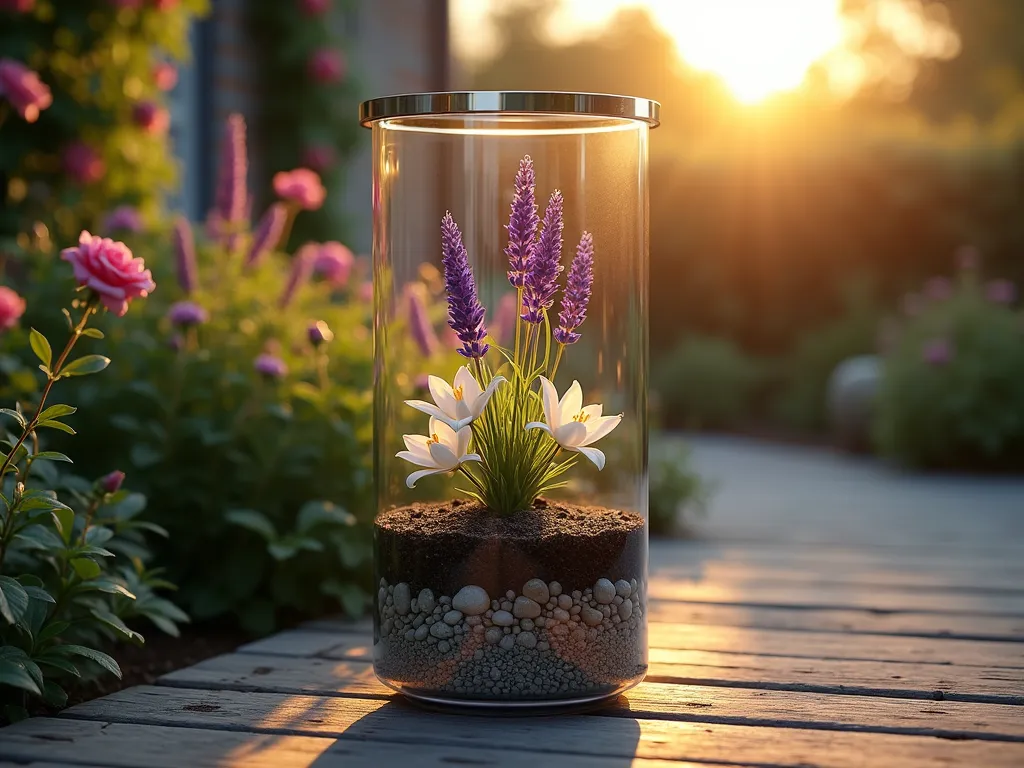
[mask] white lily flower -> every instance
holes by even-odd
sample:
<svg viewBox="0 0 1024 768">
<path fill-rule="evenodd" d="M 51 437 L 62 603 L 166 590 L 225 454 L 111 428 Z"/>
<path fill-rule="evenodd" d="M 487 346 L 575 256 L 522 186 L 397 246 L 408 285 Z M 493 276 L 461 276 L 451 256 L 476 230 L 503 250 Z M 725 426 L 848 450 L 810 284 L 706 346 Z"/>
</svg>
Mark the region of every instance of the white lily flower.
<svg viewBox="0 0 1024 768">
<path fill-rule="evenodd" d="M 443 421 L 432 416 L 429 423 L 430 436 L 404 434 L 403 439 L 408 450 L 398 452 L 395 456 L 418 466 L 427 468 L 411 473 L 407 478 L 407 487 L 412 488 L 418 480 L 430 475 L 456 471 L 465 461 L 481 461 L 480 455 L 467 452 L 473 431 L 468 426 L 456 431 Z"/>
<path fill-rule="evenodd" d="M 428 376 L 428 388 L 435 403 L 430 403 L 420 400 L 406 400 L 406 404 L 445 423 L 454 431 L 458 432 L 479 418 L 498 385 L 505 381 L 504 377 L 496 376 L 491 380 L 486 389 L 482 390 L 467 366 L 462 366 L 455 375 L 452 386 L 438 376 Z"/>
<path fill-rule="evenodd" d="M 526 425 L 525 429 L 541 429 L 548 433 L 562 449 L 580 453 L 591 461 L 601 470 L 605 464 L 605 454 L 600 450 L 589 446 L 609 433 L 621 422 L 622 415 L 602 416 L 602 404 L 583 406 L 583 397 L 579 382 L 575 380 L 560 400 L 553 384 L 546 377 L 540 376 L 542 400 L 546 423 L 532 422 Z"/>
</svg>

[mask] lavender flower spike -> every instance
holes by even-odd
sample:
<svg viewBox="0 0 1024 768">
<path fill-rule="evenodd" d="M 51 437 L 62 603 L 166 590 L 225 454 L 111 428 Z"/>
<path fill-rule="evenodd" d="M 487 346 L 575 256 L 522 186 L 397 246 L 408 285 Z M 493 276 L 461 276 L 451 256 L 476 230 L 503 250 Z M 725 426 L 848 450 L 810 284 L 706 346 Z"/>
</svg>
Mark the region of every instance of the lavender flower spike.
<svg viewBox="0 0 1024 768">
<path fill-rule="evenodd" d="M 198 282 L 194 238 L 193 230 L 187 218 L 180 215 L 174 222 L 172 237 L 178 281 L 181 288 L 186 295 L 191 294 L 197 287 Z"/>
<path fill-rule="evenodd" d="M 226 124 L 221 153 L 215 200 L 216 212 L 220 224 L 229 227 L 236 226 L 246 216 L 247 196 L 246 181 L 248 166 L 246 147 L 246 124 L 242 115 L 236 113 L 229 116 Z"/>
<path fill-rule="evenodd" d="M 281 309 L 287 308 L 291 303 L 299 289 L 308 282 L 311 276 L 319 245 L 315 243 L 307 243 L 292 257 L 291 268 L 288 280 L 277 303 Z"/>
<path fill-rule="evenodd" d="M 485 311 L 478 298 L 474 277 L 468 263 L 468 256 L 462 240 L 462 235 L 449 211 L 442 219 L 442 242 L 444 274 L 448 305 L 448 323 L 463 345 L 457 352 L 466 358 L 481 359 L 488 351 L 489 345 L 480 343 L 487 335 L 484 321 Z"/>
<path fill-rule="evenodd" d="M 279 244 L 288 215 L 288 211 L 286 205 L 282 203 L 274 203 L 267 210 L 262 217 L 254 234 L 252 244 L 245 261 L 245 268 L 251 268 L 257 265 L 267 253 L 274 250 Z"/>
<path fill-rule="evenodd" d="M 538 219 L 535 195 L 535 174 L 531 157 L 527 155 L 521 160 L 515 181 L 515 192 L 511 208 L 510 220 L 507 226 L 509 241 L 505 252 L 509 258 L 508 278 L 511 285 L 518 288 L 524 287 L 530 260 L 533 254 Z"/>
<path fill-rule="evenodd" d="M 576 331 L 585 320 L 593 282 L 593 239 L 591 233 L 583 232 L 567 278 L 565 290 L 563 294 L 559 319 L 559 325 L 553 332 L 554 339 L 564 345 L 573 344 L 582 337 Z"/>
<path fill-rule="evenodd" d="M 544 216 L 544 226 L 530 262 L 526 280 L 521 317 L 525 321 L 536 324 L 543 323 L 545 312 L 553 306 L 559 273 L 563 270 L 560 264 L 562 244 L 563 218 L 563 199 L 560 191 L 555 190 L 550 197 Z"/>
</svg>

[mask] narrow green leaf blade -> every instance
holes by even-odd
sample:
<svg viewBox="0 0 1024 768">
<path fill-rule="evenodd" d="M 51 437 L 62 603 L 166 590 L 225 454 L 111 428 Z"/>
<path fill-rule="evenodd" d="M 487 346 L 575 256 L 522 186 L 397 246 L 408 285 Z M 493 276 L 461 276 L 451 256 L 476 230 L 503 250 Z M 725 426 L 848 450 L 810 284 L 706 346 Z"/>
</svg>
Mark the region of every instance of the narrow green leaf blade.
<svg viewBox="0 0 1024 768">
<path fill-rule="evenodd" d="M 43 410 L 39 417 L 40 421 L 59 418 L 67 415 L 74 414 L 78 408 L 64 404 L 55 404 L 49 406 Z"/>
<path fill-rule="evenodd" d="M 79 645 L 70 644 L 55 646 L 53 652 L 65 655 L 74 656 L 80 656 L 92 660 L 111 673 L 120 679 L 121 677 L 121 671 L 116 661 L 110 656 L 100 651 Z"/>
<path fill-rule="evenodd" d="M 101 355 L 86 355 L 73 361 L 64 367 L 60 372 L 60 377 L 67 377 L 94 374 L 103 370 L 110 364 L 110 359 Z"/>
<path fill-rule="evenodd" d="M 52 352 L 50 344 L 44 335 L 34 328 L 30 329 L 30 345 L 33 351 L 45 367 L 50 368 L 52 360 Z"/>
<path fill-rule="evenodd" d="M 75 435 L 76 431 L 69 426 L 61 422 L 54 420 L 47 420 L 39 423 L 37 426 L 57 429 L 71 435 Z"/>
</svg>

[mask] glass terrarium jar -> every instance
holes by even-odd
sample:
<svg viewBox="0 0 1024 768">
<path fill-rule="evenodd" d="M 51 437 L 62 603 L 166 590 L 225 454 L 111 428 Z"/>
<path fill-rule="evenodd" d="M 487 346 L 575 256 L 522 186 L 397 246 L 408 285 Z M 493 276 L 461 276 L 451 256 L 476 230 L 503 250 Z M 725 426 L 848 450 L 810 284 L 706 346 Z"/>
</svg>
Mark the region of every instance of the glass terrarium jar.
<svg viewBox="0 0 1024 768">
<path fill-rule="evenodd" d="M 378 493 L 375 541 L 374 667 L 383 683 L 412 697 L 437 703 L 502 706 L 567 706 L 611 697 L 643 680 L 647 667 L 647 430 L 648 132 L 659 121 L 657 102 L 621 96 L 555 93 L 449 93 L 387 97 L 362 104 L 361 120 L 373 133 L 375 345 L 375 471 Z"/>
</svg>

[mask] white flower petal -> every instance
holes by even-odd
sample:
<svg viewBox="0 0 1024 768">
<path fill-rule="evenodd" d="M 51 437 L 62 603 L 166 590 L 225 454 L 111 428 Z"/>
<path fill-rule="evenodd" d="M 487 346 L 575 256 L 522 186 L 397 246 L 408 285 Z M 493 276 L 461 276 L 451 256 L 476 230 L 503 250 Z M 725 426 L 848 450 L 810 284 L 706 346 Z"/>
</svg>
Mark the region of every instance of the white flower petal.
<svg viewBox="0 0 1024 768">
<path fill-rule="evenodd" d="M 440 444 L 445 446 L 454 453 L 457 451 L 458 441 L 457 432 L 449 421 L 432 420 L 431 425 L 431 434 L 436 435 Z"/>
<path fill-rule="evenodd" d="M 436 467 L 433 459 L 429 454 L 425 455 L 418 454 L 410 451 L 401 451 L 396 453 L 396 457 L 404 460 L 417 466 L 428 467 Z"/>
<path fill-rule="evenodd" d="M 621 421 L 623 417 L 620 414 L 586 422 L 587 434 L 581 445 L 589 445 L 604 437 L 614 429 Z"/>
<path fill-rule="evenodd" d="M 482 461 L 482 457 L 478 454 L 474 453 L 472 454 L 467 454 L 463 456 L 460 463 L 464 463 L 470 461 Z"/>
<path fill-rule="evenodd" d="M 456 455 L 460 457 L 464 456 L 467 452 L 472 435 L 472 430 L 468 425 L 456 431 L 457 445 L 457 450 Z"/>
<path fill-rule="evenodd" d="M 458 418 L 455 409 L 456 402 L 452 388 L 448 383 L 439 377 L 431 375 L 428 378 L 428 387 L 431 395 L 437 405 L 442 412 L 452 418 Z"/>
<path fill-rule="evenodd" d="M 594 463 L 598 470 L 603 470 L 605 463 L 605 454 L 599 449 L 581 446 L 571 449 L 580 453 Z"/>
<path fill-rule="evenodd" d="M 411 473 L 407 478 L 406 482 L 408 488 L 413 488 L 418 481 L 424 477 L 436 474 L 440 474 L 445 472 L 448 470 L 438 469 L 429 469 L 425 470 L 421 470 Z"/>
<path fill-rule="evenodd" d="M 467 366 L 462 366 L 455 375 L 454 380 L 454 388 L 462 387 L 462 391 L 463 401 L 471 407 L 473 402 L 481 395 L 481 388 Z"/>
<path fill-rule="evenodd" d="M 602 416 L 603 408 L 602 404 L 593 404 L 584 407 L 581 412 L 590 420 L 598 419 Z"/>
<path fill-rule="evenodd" d="M 541 422 L 531 422 L 525 425 L 525 430 L 540 429 L 546 432 L 550 435 L 552 430 L 545 424 Z"/>
<path fill-rule="evenodd" d="M 431 416 L 447 420 L 449 417 L 440 409 L 436 405 L 420 400 L 406 400 L 405 404 L 415 409 Z"/>
<path fill-rule="evenodd" d="M 505 381 L 504 377 L 500 376 L 496 376 L 491 381 L 483 392 L 472 402 L 471 410 L 473 418 L 479 418 L 490 399 L 499 385 Z"/>
<path fill-rule="evenodd" d="M 429 457 L 429 451 L 428 444 L 429 438 L 421 435 L 403 435 L 403 439 L 406 447 L 411 453 L 425 457 Z"/>
<path fill-rule="evenodd" d="M 542 399 L 544 413 L 547 424 L 553 428 L 558 426 L 560 422 L 558 419 L 559 414 L 558 397 L 557 392 L 553 384 L 545 376 L 540 376 Z"/>
<path fill-rule="evenodd" d="M 556 442 L 563 447 L 568 448 L 579 446 L 586 437 L 587 433 L 586 426 L 580 422 L 570 421 L 561 425 L 552 430 L 552 435 Z"/>
<path fill-rule="evenodd" d="M 437 467 L 447 471 L 455 468 L 459 464 L 459 460 L 452 447 L 441 443 L 430 443 L 430 454 Z"/>
<path fill-rule="evenodd" d="M 574 380 L 572 384 L 563 396 L 558 405 L 559 413 L 558 419 L 560 424 L 564 424 L 570 421 L 581 412 L 583 401 L 583 397 L 581 388 L 578 381 Z"/>
</svg>

